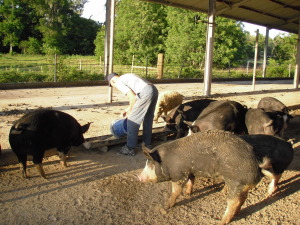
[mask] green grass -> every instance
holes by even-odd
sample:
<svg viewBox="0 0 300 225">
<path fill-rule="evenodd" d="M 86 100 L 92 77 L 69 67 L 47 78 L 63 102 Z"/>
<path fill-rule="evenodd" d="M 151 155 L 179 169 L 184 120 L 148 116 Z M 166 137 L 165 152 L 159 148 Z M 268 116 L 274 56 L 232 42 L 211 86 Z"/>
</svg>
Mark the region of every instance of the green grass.
<svg viewBox="0 0 300 225">
<path fill-rule="evenodd" d="M 103 60 L 98 59 L 94 56 L 81 56 L 77 55 L 69 56 L 57 56 L 55 68 L 55 60 L 54 56 L 34 55 L 13 55 L 0 54 L 0 83 L 33 82 L 49 82 L 54 81 L 54 77 L 56 74 L 57 81 L 79 81 L 100 80 L 104 80 L 104 64 Z M 198 68 L 188 67 L 182 67 L 178 65 L 164 65 L 164 78 L 203 78 L 204 71 Z M 141 65 L 141 67 L 132 69 L 131 65 L 114 65 L 113 71 L 120 74 L 128 73 L 132 72 L 148 79 L 155 79 L 157 75 L 156 65 L 151 66 L 147 69 Z M 248 78 L 252 77 L 253 72 L 251 68 L 247 73 L 246 68 L 233 68 L 231 69 L 213 69 L 213 78 Z M 289 75 L 287 65 L 273 65 L 268 66 L 267 73 L 267 77 L 288 77 Z M 262 72 L 261 68 L 257 68 L 257 77 L 262 77 Z"/>
</svg>

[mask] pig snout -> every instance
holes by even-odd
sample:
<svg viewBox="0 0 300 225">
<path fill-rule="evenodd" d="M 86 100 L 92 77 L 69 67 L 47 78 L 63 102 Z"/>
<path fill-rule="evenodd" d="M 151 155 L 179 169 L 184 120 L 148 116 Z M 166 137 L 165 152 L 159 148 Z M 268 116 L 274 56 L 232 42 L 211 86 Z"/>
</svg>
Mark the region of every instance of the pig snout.
<svg viewBox="0 0 300 225">
<path fill-rule="evenodd" d="M 142 183 L 149 182 L 157 182 L 157 177 L 155 173 L 155 166 L 153 165 L 149 165 L 148 160 L 147 160 L 145 168 L 143 170 L 140 175 L 137 176 L 140 182 L 144 182 Z"/>
</svg>

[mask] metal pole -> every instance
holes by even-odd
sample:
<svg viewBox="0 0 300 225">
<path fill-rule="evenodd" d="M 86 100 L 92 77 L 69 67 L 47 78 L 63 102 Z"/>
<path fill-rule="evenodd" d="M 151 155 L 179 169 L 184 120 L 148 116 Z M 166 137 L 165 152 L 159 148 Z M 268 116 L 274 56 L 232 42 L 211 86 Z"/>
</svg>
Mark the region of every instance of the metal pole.
<svg viewBox="0 0 300 225">
<path fill-rule="evenodd" d="M 212 71 L 212 66 L 214 37 L 215 16 L 216 1 L 214 0 L 209 0 L 208 19 L 207 33 L 206 44 L 205 66 L 204 73 L 204 91 L 203 95 L 208 97 L 211 93 L 211 89 Z"/>
<path fill-rule="evenodd" d="M 107 0 L 106 3 L 106 13 L 105 30 L 105 36 L 104 53 L 104 75 L 105 77 L 108 73 L 109 75 L 109 55 L 110 37 L 110 10 L 111 0 Z"/>
<path fill-rule="evenodd" d="M 299 21 L 298 35 L 297 44 L 297 54 L 295 70 L 294 79 L 294 88 L 297 89 L 298 89 L 299 84 L 300 70 L 300 19 Z"/>
<path fill-rule="evenodd" d="M 269 34 L 269 30 L 271 29 L 267 28 L 266 29 L 265 43 L 264 50 L 264 55 L 263 66 L 263 70 L 262 77 L 264 78 L 266 77 L 267 61 L 267 56 L 268 46 Z"/>
<path fill-rule="evenodd" d="M 255 52 L 254 59 L 253 75 L 252 89 L 253 91 L 255 90 L 256 74 L 257 61 L 258 55 L 258 41 L 259 33 L 259 29 L 257 29 L 256 34 Z"/>
</svg>

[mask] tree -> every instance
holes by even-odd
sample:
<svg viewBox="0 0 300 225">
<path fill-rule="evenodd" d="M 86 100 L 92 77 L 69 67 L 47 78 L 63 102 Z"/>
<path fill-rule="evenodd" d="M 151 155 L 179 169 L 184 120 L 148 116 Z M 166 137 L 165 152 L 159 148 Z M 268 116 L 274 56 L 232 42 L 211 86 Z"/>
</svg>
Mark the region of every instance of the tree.
<svg viewBox="0 0 300 225">
<path fill-rule="evenodd" d="M 128 0 L 123 0 L 118 2 L 116 9 L 115 38 L 115 60 L 124 63 L 130 63 L 133 54 L 137 60 L 145 63 L 146 58 L 150 64 L 156 64 L 157 58 L 157 54 L 164 51 L 164 43 L 165 35 L 164 30 L 166 26 L 165 15 L 165 6 L 159 4 L 145 3 L 147 2 Z"/>
<path fill-rule="evenodd" d="M 0 33 L 3 37 L 3 45 L 5 46 L 9 46 L 9 53 L 12 54 L 13 52 L 13 47 L 18 45 L 18 44 L 20 40 L 20 36 L 24 28 L 24 26 L 21 21 L 22 21 L 22 1 L 18 0 L 5 0 L 7 1 L 2 1 L 0 5 Z"/>
<path fill-rule="evenodd" d="M 168 35 L 166 41 L 166 58 L 172 63 L 182 64 L 196 66 L 200 68 L 203 66 L 205 54 L 205 46 L 206 40 L 205 36 L 206 32 L 206 25 L 202 22 L 205 19 L 204 14 L 183 9 L 167 7 Z"/>
<path fill-rule="evenodd" d="M 274 47 L 272 53 L 272 58 L 278 62 L 281 63 L 285 62 L 294 63 L 296 58 L 297 44 L 297 35 L 295 34 L 290 34 L 286 36 L 279 35 L 274 38 Z"/>
</svg>

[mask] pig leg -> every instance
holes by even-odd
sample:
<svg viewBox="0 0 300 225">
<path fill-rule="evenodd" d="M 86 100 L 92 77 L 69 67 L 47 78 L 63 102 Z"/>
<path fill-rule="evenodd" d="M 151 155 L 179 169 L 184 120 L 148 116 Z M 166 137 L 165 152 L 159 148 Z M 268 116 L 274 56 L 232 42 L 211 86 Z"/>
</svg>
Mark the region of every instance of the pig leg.
<svg viewBox="0 0 300 225">
<path fill-rule="evenodd" d="M 188 181 L 186 185 L 186 189 L 185 193 L 186 195 L 190 195 L 192 193 L 193 187 L 195 181 L 195 177 L 194 176 L 190 176 Z"/>
<path fill-rule="evenodd" d="M 237 188 L 239 187 L 228 186 L 229 198 L 228 196 L 227 203 L 227 207 L 223 217 L 220 224 L 222 225 L 227 224 L 232 221 L 233 217 L 240 212 L 241 207 L 245 201 L 246 200 L 249 189 L 249 187 Z M 240 189 L 242 190 L 237 190 Z"/>
<path fill-rule="evenodd" d="M 26 154 L 22 155 L 18 154 L 17 156 L 20 163 L 20 170 L 23 178 L 28 178 L 26 169 L 27 167 L 27 156 Z"/>
<path fill-rule="evenodd" d="M 262 173 L 270 179 L 271 181 L 268 188 L 268 196 L 272 195 L 278 188 L 278 184 L 280 177 L 281 179 L 282 174 L 277 174 L 273 173 L 270 171 L 263 169 L 262 168 Z"/>
<path fill-rule="evenodd" d="M 182 191 L 182 187 L 181 183 L 177 182 L 172 182 L 172 192 L 170 197 L 166 205 L 166 209 L 168 209 L 174 206 L 175 203 L 178 196 L 180 195 Z"/>
<path fill-rule="evenodd" d="M 42 163 L 38 163 L 40 164 L 35 164 L 36 167 L 41 177 L 45 178 L 46 180 L 46 176 L 43 168 Z"/>
<path fill-rule="evenodd" d="M 64 154 L 64 152 L 59 151 L 59 154 L 60 162 L 63 167 L 67 167 L 66 160 L 66 154 Z"/>
</svg>

